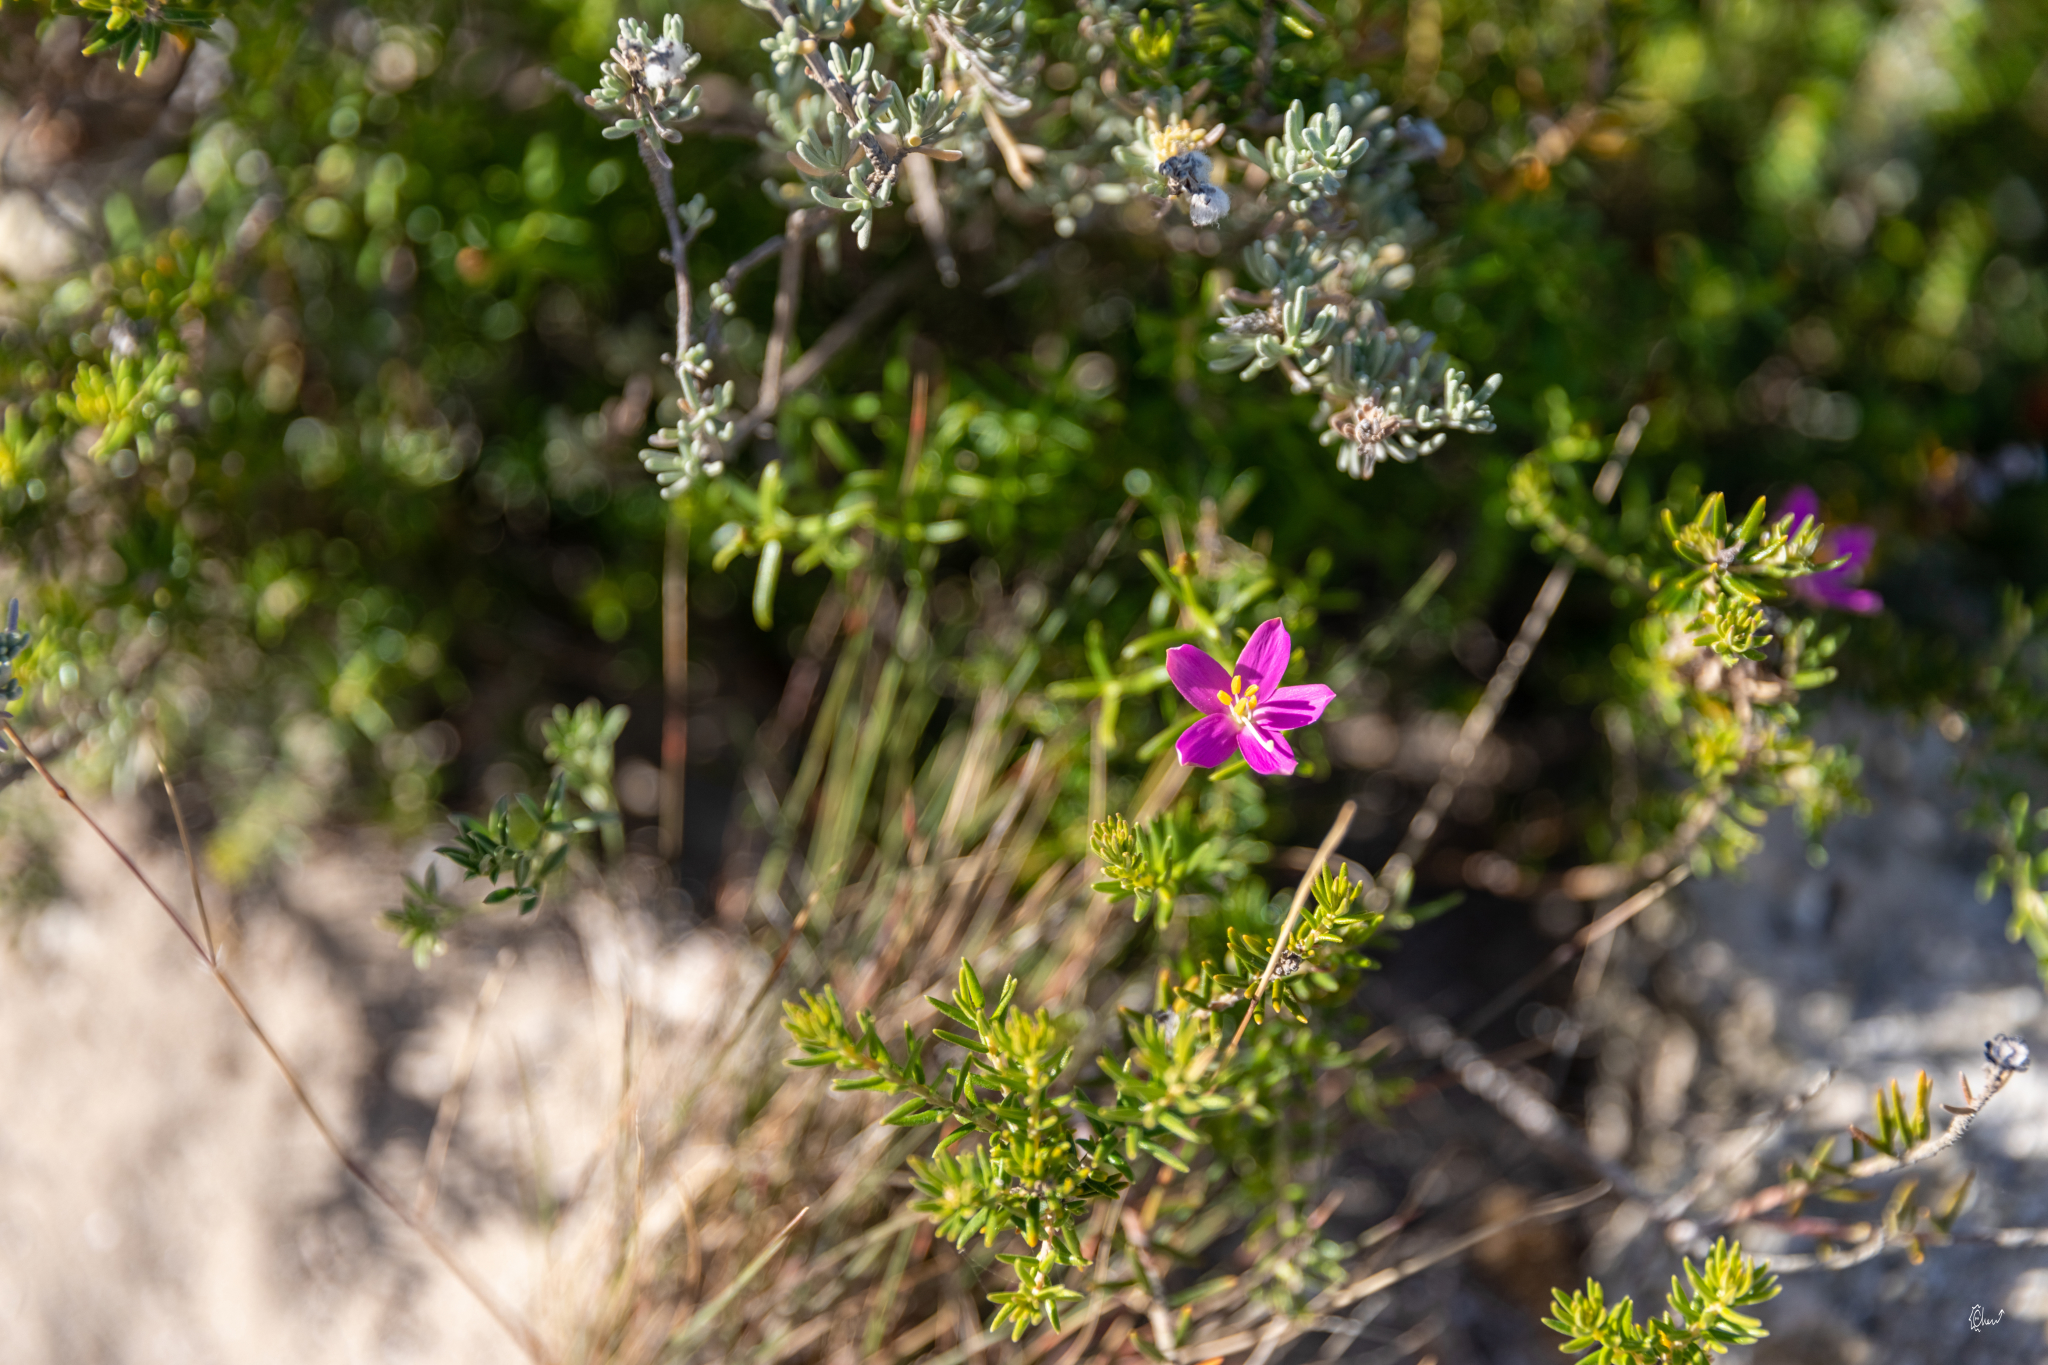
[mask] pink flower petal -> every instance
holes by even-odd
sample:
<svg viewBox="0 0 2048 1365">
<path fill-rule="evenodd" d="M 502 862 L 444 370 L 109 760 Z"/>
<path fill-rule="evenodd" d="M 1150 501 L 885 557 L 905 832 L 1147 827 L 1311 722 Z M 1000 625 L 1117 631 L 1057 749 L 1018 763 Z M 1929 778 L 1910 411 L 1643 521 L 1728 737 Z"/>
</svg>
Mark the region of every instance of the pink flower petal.
<svg viewBox="0 0 2048 1365">
<path fill-rule="evenodd" d="M 1291 654 L 1291 640 L 1280 618 L 1275 617 L 1261 624 L 1252 634 L 1239 657 L 1234 672 L 1242 678 L 1247 688 L 1256 685 L 1264 696 L 1277 689 L 1286 673 Z"/>
<path fill-rule="evenodd" d="M 1219 662 L 1195 646 L 1183 644 L 1169 651 L 1166 660 L 1166 672 L 1184 699 L 1192 706 L 1206 714 L 1214 715 L 1227 708 L 1218 698 L 1218 692 L 1228 693 L 1232 676 Z"/>
<path fill-rule="evenodd" d="M 1238 747 L 1250 768 L 1261 775 L 1290 775 L 1295 771 L 1297 764 L 1296 756 L 1288 743 L 1279 731 L 1265 728 L 1255 719 L 1252 724 L 1237 734 Z"/>
<path fill-rule="evenodd" d="M 1850 524 L 1829 527 L 1823 538 L 1822 556 L 1829 559 L 1847 556 L 1847 562 L 1840 567 L 1844 571 L 1859 569 L 1870 559 L 1876 540 L 1875 529 L 1865 525 Z"/>
<path fill-rule="evenodd" d="M 1848 611 L 1859 614 L 1872 615 L 1882 610 L 1883 604 L 1881 595 L 1868 589 L 1853 589 L 1839 594 L 1835 600 L 1835 604 Z"/>
<path fill-rule="evenodd" d="M 1324 685 L 1312 684 L 1281 687 L 1274 692 L 1270 700 L 1263 701 L 1253 714 L 1255 723 L 1272 731 L 1283 731 L 1302 727 L 1316 721 L 1334 698 L 1334 690 Z"/>
<path fill-rule="evenodd" d="M 1238 731 L 1227 716 L 1211 715 L 1198 720 L 1181 735 L 1176 744 L 1176 751 L 1184 766 L 1216 767 L 1228 760 L 1238 747 Z"/>
</svg>

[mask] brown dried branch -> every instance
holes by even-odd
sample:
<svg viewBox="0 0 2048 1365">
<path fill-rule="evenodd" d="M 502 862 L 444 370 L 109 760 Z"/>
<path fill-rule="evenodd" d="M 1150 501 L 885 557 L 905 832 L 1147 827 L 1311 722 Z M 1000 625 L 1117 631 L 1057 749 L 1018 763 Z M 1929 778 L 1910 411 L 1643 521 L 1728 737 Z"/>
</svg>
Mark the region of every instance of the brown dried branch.
<svg viewBox="0 0 2048 1365">
<path fill-rule="evenodd" d="M 1567 555 L 1551 569 L 1477 704 L 1467 716 L 1443 770 L 1409 826 L 1398 849 L 1379 875 L 1376 894 L 1384 904 L 1395 885 L 1410 873 L 1423 850 L 1433 838 L 1545 632 L 1575 571 L 1576 561 Z M 1595 495 L 1603 505 L 1618 487 L 1620 477 L 1648 422 L 1648 408 L 1637 404 L 1616 436 L 1611 454 L 1596 481 Z"/>
</svg>

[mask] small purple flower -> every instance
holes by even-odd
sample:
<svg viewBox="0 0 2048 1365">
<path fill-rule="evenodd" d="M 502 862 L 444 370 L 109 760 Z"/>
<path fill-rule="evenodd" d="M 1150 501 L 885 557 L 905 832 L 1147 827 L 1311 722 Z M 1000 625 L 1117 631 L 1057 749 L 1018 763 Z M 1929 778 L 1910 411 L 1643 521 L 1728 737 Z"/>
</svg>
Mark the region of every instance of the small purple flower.
<svg viewBox="0 0 2048 1365">
<path fill-rule="evenodd" d="M 1869 526 L 1851 524 L 1825 527 L 1817 558 L 1823 561 L 1846 559 L 1840 566 L 1791 580 L 1791 593 L 1809 604 L 1867 615 L 1881 611 L 1883 600 L 1876 592 L 1856 586 L 1874 550 L 1875 531 Z M 1807 486 L 1794 487 L 1778 515 L 1792 514 L 1795 533 L 1817 517 L 1820 509 L 1817 495 Z"/>
<path fill-rule="evenodd" d="M 1250 768 L 1261 775 L 1287 775 L 1296 771 L 1297 759 L 1282 733 L 1317 721 L 1335 694 L 1325 685 L 1280 686 L 1291 656 L 1291 640 L 1279 618 L 1266 620 L 1254 631 L 1231 671 L 1194 645 L 1178 645 L 1167 654 L 1166 671 L 1186 702 L 1206 714 L 1180 736 L 1176 748 L 1183 765 L 1215 768 L 1240 752 Z"/>
</svg>

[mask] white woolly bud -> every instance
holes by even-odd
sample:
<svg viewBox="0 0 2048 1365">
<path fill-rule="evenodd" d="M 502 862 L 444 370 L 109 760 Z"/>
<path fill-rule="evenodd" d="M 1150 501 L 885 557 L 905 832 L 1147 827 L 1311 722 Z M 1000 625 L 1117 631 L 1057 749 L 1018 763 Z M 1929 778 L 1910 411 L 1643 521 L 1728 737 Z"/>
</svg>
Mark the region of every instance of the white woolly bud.
<svg viewBox="0 0 2048 1365">
<path fill-rule="evenodd" d="M 650 90 L 663 90 L 679 81 L 686 72 L 686 50 L 672 38 L 665 36 L 651 46 L 644 63 L 644 75 Z"/>
<path fill-rule="evenodd" d="M 1226 192 L 1212 184 L 1202 183 L 1190 192 L 1189 214 L 1191 222 L 1198 227 L 1207 226 L 1220 220 L 1229 211 L 1230 199 Z"/>
</svg>

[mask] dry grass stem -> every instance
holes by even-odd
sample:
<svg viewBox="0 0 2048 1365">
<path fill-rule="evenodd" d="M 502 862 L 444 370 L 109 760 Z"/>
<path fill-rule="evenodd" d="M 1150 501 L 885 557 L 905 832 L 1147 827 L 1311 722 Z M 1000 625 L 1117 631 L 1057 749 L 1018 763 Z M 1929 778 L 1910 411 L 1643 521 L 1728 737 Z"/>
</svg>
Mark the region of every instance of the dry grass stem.
<svg viewBox="0 0 2048 1365">
<path fill-rule="evenodd" d="M 1235 1053 L 1264 992 L 1270 984 L 1287 947 L 1289 938 L 1324 864 L 1347 833 L 1355 816 L 1357 807 L 1355 801 L 1345 801 L 1298 884 L 1267 964 L 1246 1001 L 1246 1009 L 1227 1051 Z"/>
<path fill-rule="evenodd" d="M 440 1178 L 459 1118 L 467 1085 L 482 1045 L 484 1019 L 496 1001 L 517 955 L 511 948 L 503 948 L 481 986 L 449 1084 L 438 1105 L 415 1202 L 415 1210 L 422 1218 L 431 1212 L 438 1194 Z"/>
</svg>

